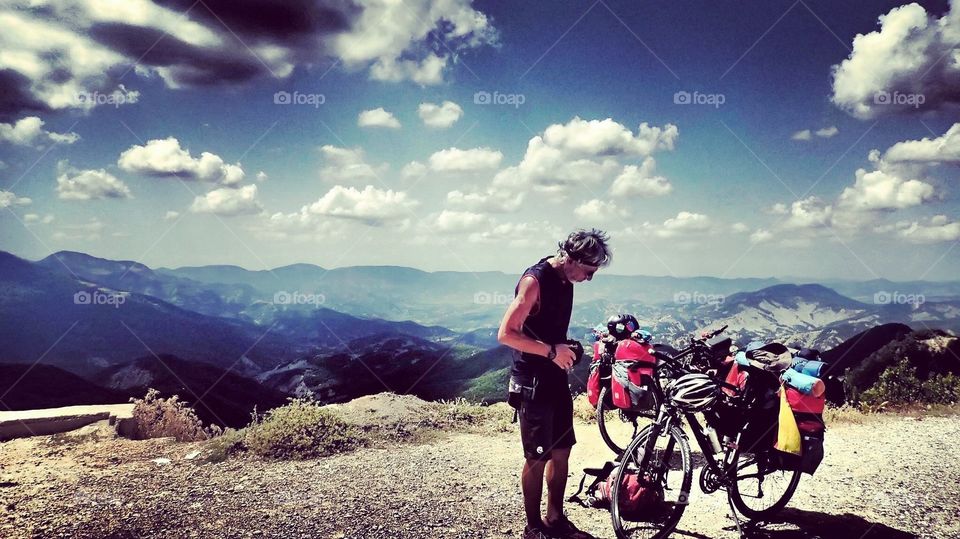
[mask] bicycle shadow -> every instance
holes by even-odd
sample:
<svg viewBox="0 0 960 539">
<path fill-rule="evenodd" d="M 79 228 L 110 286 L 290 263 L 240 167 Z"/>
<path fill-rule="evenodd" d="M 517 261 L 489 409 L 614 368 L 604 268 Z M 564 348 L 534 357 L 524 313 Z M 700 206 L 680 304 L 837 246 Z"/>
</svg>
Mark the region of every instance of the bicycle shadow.
<svg viewBox="0 0 960 539">
<path fill-rule="evenodd" d="M 769 520 L 748 522 L 744 528 L 744 537 L 751 539 L 849 539 L 853 538 L 868 539 L 916 539 L 918 535 L 871 521 L 852 513 L 834 514 L 788 508 Z M 798 529 L 770 529 L 785 524 L 793 525 Z"/>
</svg>

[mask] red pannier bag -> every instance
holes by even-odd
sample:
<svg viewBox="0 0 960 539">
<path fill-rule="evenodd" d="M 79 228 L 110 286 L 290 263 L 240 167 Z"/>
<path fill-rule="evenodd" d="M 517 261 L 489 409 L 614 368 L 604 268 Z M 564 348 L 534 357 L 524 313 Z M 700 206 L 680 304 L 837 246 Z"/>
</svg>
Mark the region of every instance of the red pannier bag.
<svg viewBox="0 0 960 539">
<path fill-rule="evenodd" d="M 648 380 L 652 379 L 654 367 L 656 363 L 652 346 L 628 339 L 618 342 L 615 354 L 615 361 L 611 378 L 611 385 L 612 399 L 615 406 L 624 409 L 648 409 L 652 404 L 649 393 L 645 388 Z"/>
<path fill-rule="evenodd" d="M 590 371 L 586 387 L 588 401 L 593 408 L 596 408 L 599 401 L 599 396 L 601 389 L 599 362 L 597 360 L 591 364 Z"/>
<path fill-rule="evenodd" d="M 791 408 L 795 413 L 812 414 L 822 414 L 825 406 L 825 396 L 817 397 L 805 394 L 791 387 L 787 387 L 786 392 L 787 400 Z"/>
</svg>

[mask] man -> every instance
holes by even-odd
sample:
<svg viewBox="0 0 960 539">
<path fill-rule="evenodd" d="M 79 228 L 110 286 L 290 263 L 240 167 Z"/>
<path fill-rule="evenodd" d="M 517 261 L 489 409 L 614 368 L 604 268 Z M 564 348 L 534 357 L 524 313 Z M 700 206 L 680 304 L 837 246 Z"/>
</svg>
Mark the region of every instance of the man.
<svg viewBox="0 0 960 539">
<path fill-rule="evenodd" d="M 603 231 L 593 229 L 573 232 L 562 242 L 556 255 L 544 258 L 524 272 L 515 290 L 515 298 L 506 311 L 498 332 L 498 341 L 518 351 L 511 373 L 511 391 L 518 395 L 521 438 L 525 459 L 521 481 L 527 525 L 524 531 L 524 539 L 563 538 L 583 538 L 592 536 L 580 531 L 566 518 L 562 507 L 567 476 L 570 451 L 575 442 L 573 427 L 573 407 L 567 377 L 575 359 L 575 353 L 565 344 L 573 303 L 573 283 L 591 280 L 597 270 L 611 262 L 611 252 L 607 244 L 609 238 Z M 542 519 L 540 508 L 545 474 L 548 494 L 546 519 Z"/>
</svg>

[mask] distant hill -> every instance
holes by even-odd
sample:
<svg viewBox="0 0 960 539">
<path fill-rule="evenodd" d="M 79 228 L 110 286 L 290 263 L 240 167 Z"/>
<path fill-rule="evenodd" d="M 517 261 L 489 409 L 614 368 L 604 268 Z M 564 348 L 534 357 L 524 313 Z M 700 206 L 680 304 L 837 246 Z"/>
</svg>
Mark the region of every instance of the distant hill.
<svg viewBox="0 0 960 539">
<path fill-rule="evenodd" d="M 95 384 L 74 374 L 50 365 L 40 364 L 0 364 L 0 410 L 25 410 L 89 404 L 115 404 L 127 402 L 128 396 L 125 392 L 112 390 Z"/>
<path fill-rule="evenodd" d="M 112 366 L 100 371 L 95 377 L 111 390 L 136 397 L 142 397 L 148 388 L 155 388 L 164 396 L 178 395 L 195 409 L 199 418 L 206 423 L 215 423 L 222 426 L 241 427 L 249 423 L 254 407 L 260 413 L 286 403 L 287 394 L 225 369 L 199 362 L 186 360 L 164 353 L 158 357 L 145 356 L 125 364 Z"/>
<path fill-rule="evenodd" d="M 893 366 L 902 359 L 906 359 L 916 370 L 916 377 L 922 381 L 929 379 L 932 375 L 945 374 L 960 375 L 960 339 L 938 330 L 925 330 L 906 333 L 880 347 L 847 370 L 845 376 L 846 388 L 857 395 L 875 384 L 884 370 Z"/>
</svg>

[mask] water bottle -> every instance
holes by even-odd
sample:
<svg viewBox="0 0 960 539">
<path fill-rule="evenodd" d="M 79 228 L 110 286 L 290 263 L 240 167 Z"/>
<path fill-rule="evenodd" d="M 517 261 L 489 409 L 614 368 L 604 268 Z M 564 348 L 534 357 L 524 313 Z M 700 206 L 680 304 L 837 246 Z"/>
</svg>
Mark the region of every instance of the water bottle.
<svg viewBox="0 0 960 539">
<path fill-rule="evenodd" d="M 713 428 L 708 426 L 705 428 L 705 432 L 709 440 L 714 454 L 720 453 L 722 449 L 717 433 Z"/>
</svg>

